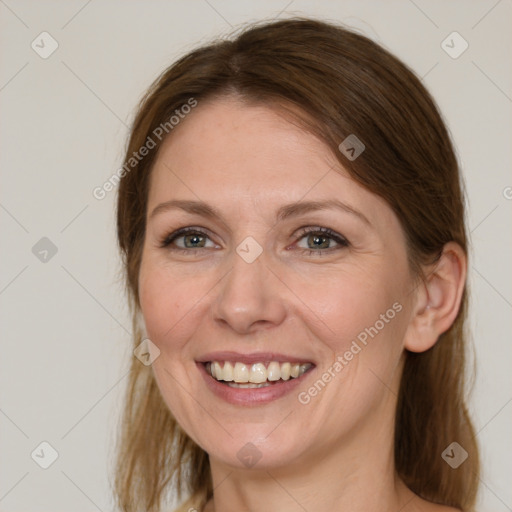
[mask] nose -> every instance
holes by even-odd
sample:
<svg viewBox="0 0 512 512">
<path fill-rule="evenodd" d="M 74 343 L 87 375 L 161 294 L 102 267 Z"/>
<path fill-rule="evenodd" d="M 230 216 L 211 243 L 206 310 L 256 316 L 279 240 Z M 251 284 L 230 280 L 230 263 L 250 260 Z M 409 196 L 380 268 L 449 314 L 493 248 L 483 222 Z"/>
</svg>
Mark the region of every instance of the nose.
<svg viewBox="0 0 512 512">
<path fill-rule="evenodd" d="M 287 288 L 275 273 L 268 267 L 262 254 L 255 261 L 248 263 L 236 253 L 233 256 L 233 266 L 216 288 L 217 294 L 212 305 L 213 321 L 225 327 L 229 327 L 238 334 L 245 334 L 278 325 L 283 321 L 286 315 L 286 302 L 283 292 Z"/>
</svg>

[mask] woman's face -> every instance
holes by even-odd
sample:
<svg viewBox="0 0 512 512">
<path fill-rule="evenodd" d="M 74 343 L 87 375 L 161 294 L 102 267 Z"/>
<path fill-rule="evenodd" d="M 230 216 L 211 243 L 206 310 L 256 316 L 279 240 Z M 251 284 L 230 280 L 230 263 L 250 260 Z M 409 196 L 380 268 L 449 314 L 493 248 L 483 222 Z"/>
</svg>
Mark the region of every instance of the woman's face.
<svg viewBox="0 0 512 512">
<path fill-rule="evenodd" d="M 141 307 L 149 339 L 161 350 L 152 367 L 162 396 L 180 425 L 215 461 L 229 466 L 269 468 L 304 463 L 340 449 L 368 449 L 375 439 L 391 435 L 401 368 L 404 337 L 410 321 L 415 286 L 408 266 L 404 234 L 397 218 L 388 204 L 353 181 L 322 142 L 290 123 L 269 107 L 250 105 L 228 98 L 202 103 L 177 126 L 162 147 L 152 171 L 148 203 L 147 227 L 139 278 Z"/>
</svg>

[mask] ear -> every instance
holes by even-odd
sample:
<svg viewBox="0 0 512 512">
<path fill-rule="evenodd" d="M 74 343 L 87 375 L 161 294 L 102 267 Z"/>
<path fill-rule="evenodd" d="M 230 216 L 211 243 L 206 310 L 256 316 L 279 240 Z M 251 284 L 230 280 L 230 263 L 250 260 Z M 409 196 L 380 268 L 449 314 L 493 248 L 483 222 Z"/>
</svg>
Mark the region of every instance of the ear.
<svg viewBox="0 0 512 512">
<path fill-rule="evenodd" d="M 413 352 L 423 352 L 432 347 L 437 341 L 440 335 L 448 330 L 453 323 L 458 313 L 465 285 L 467 269 L 467 258 L 463 249 L 456 242 L 449 242 L 444 247 L 441 257 L 433 266 L 424 269 L 425 275 L 425 282 L 421 281 L 415 292 L 416 296 L 411 318 L 405 337 L 405 348 Z"/>
</svg>

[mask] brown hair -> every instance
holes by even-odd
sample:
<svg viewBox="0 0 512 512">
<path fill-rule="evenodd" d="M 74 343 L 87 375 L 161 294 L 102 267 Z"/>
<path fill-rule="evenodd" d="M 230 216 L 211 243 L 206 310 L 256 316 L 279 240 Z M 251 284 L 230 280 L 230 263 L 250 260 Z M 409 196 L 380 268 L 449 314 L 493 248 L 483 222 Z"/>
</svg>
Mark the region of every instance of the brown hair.
<svg viewBox="0 0 512 512">
<path fill-rule="evenodd" d="M 421 278 L 421 264 L 436 262 L 446 242 L 455 241 L 467 252 L 464 200 L 457 161 L 450 137 L 432 98 L 410 69 L 372 40 L 334 24 L 307 19 L 299 18 L 255 25 L 241 32 L 233 40 L 220 40 L 188 53 L 160 75 L 142 100 L 133 125 L 124 165 L 145 145 L 152 133 L 192 98 L 198 102 L 221 95 L 234 95 L 248 101 L 293 106 L 302 124 L 327 144 L 350 175 L 367 189 L 385 199 L 398 216 L 406 236 L 411 269 Z M 473 428 L 465 403 L 465 323 L 468 297 L 465 290 L 457 318 L 451 328 L 441 336 L 433 348 L 421 354 L 406 352 L 396 414 L 395 433 L 395 470 L 413 492 L 430 501 L 472 511 L 479 478 L 479 457 Z M 150 370 L 133 357 L 118 448 L 115 472 L 115 495 L 122 512 L 159 511 L 165 493 L 175 486 L 191 498 L 181 508 L 193 505 L 200 509 L 213 494 L 208 455 L 181 430 L 164 402 Z M 133 322 L 135 346 L 142 342 L 136 318 L 139 312 L 138 279 L 143 244 L 150 172 L 161 144 L 158 140 L 155 148 L 129 168 L 119 184 L 117 228 Z M 449 466 L 440 455 L 455 440 L 469 453 L 469 457 L 457 470 Z M 367 147 L 356 160 L 348 160 L 337 148 L 349 134 L 355 134 Z"/>
</svg>

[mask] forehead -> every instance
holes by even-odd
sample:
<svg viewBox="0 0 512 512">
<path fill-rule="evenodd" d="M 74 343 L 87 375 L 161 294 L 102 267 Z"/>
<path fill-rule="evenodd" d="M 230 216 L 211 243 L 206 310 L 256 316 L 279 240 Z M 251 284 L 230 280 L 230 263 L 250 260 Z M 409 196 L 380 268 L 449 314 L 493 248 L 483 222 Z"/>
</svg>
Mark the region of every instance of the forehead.
<svg viewBox="0 0 512 512">
<path fill-rule="evenodd" d="M 152 172 L 149 199 L 150 205 L 173 198 L 188 199 L 199 199 L 240 206 L 247 205 L 258 209 L 271 207 L 286 202 L 335 198 L 354 204 L 363 204 L 368 215 L 380 216 L 382 207 L 388 207 L 379 197 L 369 192 L 353 180 L 325 144 L 313 135 L 284 117 L 281 112 L 269 106 L 248 104 L 232 98 L 222 98 L 201 103 L 174 129 L 161 147 Z"/>
<path fill-rule="evenodd" d="M 231 177 L 234 181 L 238 177 L 246 180 L 252 178 L 257 181 L 269 176 L 277 169 L 286 174 L 293 174 L 297 177 L 304 175 L 307 170 L 312 175 L 316 175 L 314 165 L 318 165 L 320 160 L 330 159 L 333 166 L 334 162 L 329 149 L 313 136 L 283 117 L 282 113 L 268 106 L 247 104 L 233 98 L 224 98 L 200 103 L 171 134 L 164 143 L 159 155 L 159 161 L 189 167 L 194 167 L 199 171 L 204 171 L 231 172 L 235 166 L 239 172 L 233 172 Z M 289 167 L 293 163 L 295 168 Z"/>
</svg>

